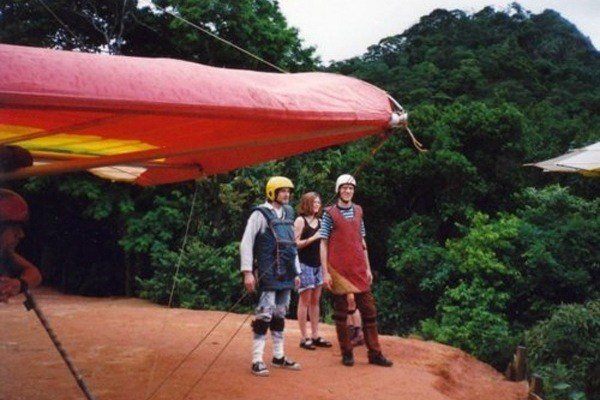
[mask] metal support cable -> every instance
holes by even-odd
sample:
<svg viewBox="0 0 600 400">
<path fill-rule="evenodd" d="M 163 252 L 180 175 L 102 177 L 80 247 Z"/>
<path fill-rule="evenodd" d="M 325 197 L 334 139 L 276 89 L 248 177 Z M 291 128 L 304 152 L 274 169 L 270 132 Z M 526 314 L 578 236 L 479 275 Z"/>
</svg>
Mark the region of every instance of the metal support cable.
<svg viewBox="0 0 600 400">
<path fill-rule="evenodd" d="M 251 57 L 275 69 L 280 72 L 285 73 L 289 72 L 280 67 L 268 61 L 233 43 L 232 42 L 222 38 L 206 29 L 166 9 L 159 6 L 155 6 L 160 10 L 189 25 L 221 42 L 226 44 Z"/>
<path fill-rule="evenodd" d="M 83 43 L 81 41 L 78 36 L 74 33 L 66 23 L 60 19 L 56 13 L 43 1 L 45 0 L 38 0 L 39 3 L 57 20 L 60 24 L 73 38 L 80 46 L 84 47 Z"/>
<path fill-rule="evenodd" d="M 224 352 L 229 345 L 241 330 L 248 320 L 252 315 L 252 313 L 248 313 L 245 318 L 234 333 L 228 340 L 218 353 L 205 369 L 198 379 L 194 383 L 188 390 L 184 395 L 181 400 L 187 399 L 192 392 L 196 387 L 204 378 L 219 358 Z"/>
<path fill-rule="evenodd" d="M 186 229 L 180 250 L 176 266 L 167 306 L 170 310 L 172 306 L 174 295 L 183 255 L 189 234 L 189 230 L 194 213 L 194 210 L 199 186 L 197 181 L 195 181 L 195 188 L 189 213 L 186 225 Z M 156 354 L 154 358 L 153 364 L 149 378 L 149 382 L 153 381 L 157 365 L 158 355 Z M 164 318 L 162 323 L 159 337 L 163 333 L 168 319 Z M 161 382 L 161 385 L 148 396 L 144 396 L 147 399 L 151 398 L 160 388 L 164 382 Z"/>
</svg>

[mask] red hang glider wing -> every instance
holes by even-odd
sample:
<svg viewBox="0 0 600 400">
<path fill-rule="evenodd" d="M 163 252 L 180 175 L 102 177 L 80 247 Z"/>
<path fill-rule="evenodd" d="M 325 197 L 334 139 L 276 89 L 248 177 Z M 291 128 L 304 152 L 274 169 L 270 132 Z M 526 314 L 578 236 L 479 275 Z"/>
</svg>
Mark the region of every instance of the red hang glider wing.
<svg viewBox="0 0 600 400">
<path fill-rule="evenodd" d="M 0 45 L 0 144 L 15 144 L 30 150 L 37 165 L 11 174 L 0 175 L 1 179 L 66 172 L 85 169 L 107 178 L 133 181 L 143 186 L 187 180 L 350 141 L 387 130 L 393 110 L 385 91 L 357 79 L 326 73 L 280 74 L 218 68 L 174 60 L 102 55 L 7 45 Z"/>
</svg>

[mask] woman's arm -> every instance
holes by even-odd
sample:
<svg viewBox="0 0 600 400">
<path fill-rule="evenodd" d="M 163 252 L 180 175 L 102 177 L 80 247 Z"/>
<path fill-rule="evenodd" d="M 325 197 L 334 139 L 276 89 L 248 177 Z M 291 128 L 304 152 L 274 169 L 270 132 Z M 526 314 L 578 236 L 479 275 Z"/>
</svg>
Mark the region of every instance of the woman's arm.
<svg viewBox="0 0 600 400">
<path fill-rule="evenodd" d="M 318 232 L 314 235 L 309 238 L 305 239 L 300 239 L 303 230 L 305 226 L 304 218 L 299 217 L 295 220 L 294 225 L 295 241 L 298 249 L 301 249 L 309 245 L 316 240 L 320 239 Z"/>
<path fill-rule="evenodd" d="M 321 239 L 320 246 L 320 255 L 321 263 L 323 270 L 323 282 L 325 287 L 330 291 L 332 287 L 332 279 L 329 272 L 328 257 L 328 239 Z"/>
</svg>

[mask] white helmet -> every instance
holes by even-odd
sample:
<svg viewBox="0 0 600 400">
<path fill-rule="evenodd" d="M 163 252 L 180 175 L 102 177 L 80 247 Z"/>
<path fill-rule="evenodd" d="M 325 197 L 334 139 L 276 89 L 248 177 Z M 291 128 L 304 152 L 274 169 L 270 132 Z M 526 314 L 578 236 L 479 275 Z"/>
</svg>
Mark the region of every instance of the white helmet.
<svg viewBox="0 0 600 400">
<path fill-rule="evenodd" d="M 340 186 L 347 184 L 351 184 L 355 187 L 357 186 L 355 178 L 351 175 L 347 174 L 343 174 L 338 177 L 336 181 L 335 188 L 335 193 L 338 194 Z"/>
</svg>

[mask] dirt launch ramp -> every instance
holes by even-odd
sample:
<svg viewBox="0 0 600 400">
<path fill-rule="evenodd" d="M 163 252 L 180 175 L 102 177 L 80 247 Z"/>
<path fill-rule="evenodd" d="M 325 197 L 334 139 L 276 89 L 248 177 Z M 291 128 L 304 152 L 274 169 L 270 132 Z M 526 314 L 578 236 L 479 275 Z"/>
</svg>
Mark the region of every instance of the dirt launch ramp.
<svg viewBox="0 0 600 400">
<path fill-rule="evenodd" d="M 300 335 L 295 321 L 287 321 L 286 352 L 302 364 L 302 372 L 273 370 L 267 379 L 250 375 L 250 327 L 247 323 L 192 392 L 188 399 L 301 399 L 488 400 L 525 400 L 527 389 L 524 384 L 508 382 L 493 368 L 456 349 L 435 343 L 385 336 L 381 338 L 384 351 L 396 364 L 391 369 L 368 365 L 364 346 L 355 351 L 356 365 L 351 368 L 341 366 L 339 349 L 319 349 L 309 352 L 298 347 Z M 83 374 L 90 388 L 99 400 L 143 400 L 222 316 L 222 312 L 167 309 L 139 299 L 119 298 L 90 298 L 64 295 L 43 288 L 37 292 L 37 298 L 57 334 Z M 19 297 L 0 306 L 0 400 L 82 399 L 82 395 L 34 314 L 25 312 Z M 182 398 L 245 319 L 245 315 L 231 314 L 226 319 L 153 398 L 175 400 Z M 335 341 L 334 327 L 323 325 L 323 335 Z"/>
</svg>

